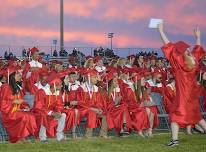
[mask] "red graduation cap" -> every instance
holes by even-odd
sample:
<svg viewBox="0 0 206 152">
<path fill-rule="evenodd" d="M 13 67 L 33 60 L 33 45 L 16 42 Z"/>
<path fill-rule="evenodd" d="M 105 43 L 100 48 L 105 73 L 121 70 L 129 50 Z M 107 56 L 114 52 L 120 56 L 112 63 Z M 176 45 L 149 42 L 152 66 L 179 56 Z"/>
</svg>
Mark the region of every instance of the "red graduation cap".
<svg viewBox="0 0 206 152">
<path fill-rule="evenodd" d="M 91 56 L 86 56 L 86 60 L 93 59 L 93 57 Z"/>
<path fill-rule="evenodd" d="M 39 71 L 39 76 L 43 77 L 44 76 L 48 76 L 49 74 L 48 69 L 44 67 L 45 68 L 41 68 Z"/>
<path fill-rule="evenodd" d="M 174 44 L 174 45 L 178 53 L 183 54 L 189 47 L 190 49 L 190 45 L 182 41 L 179 41 Z"/>
<path fill-rule="evenodd" d="M 33 48 L 29 50 L 29 54 L 32 55 L 36 52 L 39 52 L 39 49 L 35 47 L 33 47 Z"/>
<path fill-rule="evenodd" d="M 58 84 L 62 83 L 61 79 L 60 79 L 58 74 L 52 74 L 48 76 L 47 79 L 47 83 L 50 85 Z"/>
<path fill-rule="evenodd" d="M 157 69 L 155 69 L 153 73 L 152 71 L 152 75 L 153 77 L 158 75 L 162 75 L 161 71 L 160 71 Z"/>
<path fill-rule="evenodd" d="M 7 66 L 6 68 L 1 70 L 1 75 L 5 77 L 7 77 L 8 84 L 9 82 L 9 76 L 15 72 L 16 72 L 22 68 L 19 66 L 14 66 L 16 67 L 12 66 Z"/>
<path fill-rule="evenodd" d="M 127 56 L 127 59 L 130 60 L 134 58 L 136 58 L 136 56 L 134 55 L 131 55 Z"/>
<path fill-rule="evenodd" d="M 94 61 L 95 63 L 103 59 L 102 58 L 101 56 L 96 56 L 94 59 Z"/>
<path fill-rule="evenodd" d="M 90 69 L 86 70 L 84 74 L 86 75 L 84 76 L 90 76 L 90 77 L 99 75 L 97 71 L 93 69 Z"/>
<path fill-rule="evenodd" d="M 118 73 L 118 69 L 114 67 L 108 66 L 107 69 L 108 72 Z"/>
<path fill-rule="evenodd" d="M 6 63 L 10 66 L 16 66 L 16 61 L 18 60 L 14 59 L 8 60 L 8 63 Z"/>
<path fill-rule="evenodd" d="M 120 69 L 119 72 L 126 74 L 132 73 L 130 72 L 133 71 L 131 68 L 123 68 L 125 69 Z"/>
</svg>

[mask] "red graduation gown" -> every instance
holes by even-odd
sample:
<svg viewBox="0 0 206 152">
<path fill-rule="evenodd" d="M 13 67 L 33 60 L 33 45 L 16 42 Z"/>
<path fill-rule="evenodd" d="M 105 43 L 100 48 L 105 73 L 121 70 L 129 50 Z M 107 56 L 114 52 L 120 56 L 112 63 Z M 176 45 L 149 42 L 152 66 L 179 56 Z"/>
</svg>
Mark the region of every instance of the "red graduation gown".
<svg viewBox="0 0 206 152">
<path fill-rule="evenodd" d="M 185 126 L 198 123 L 202 118 L 200 111 L 199 98 L 197 95 L 198 94 L 197 83 L 196 77 L 197 73 L 198 66 L 197 66 L 191 70 L 190 70 L 186 68 L 184 59 L 183 54 L 178 54 L 175 47 L 172 43 L 168 43 L 167 45 L 163 46 L 163 48 L 162 49 L 166 57 L 169 61 L 173 70 L 175 76 L 176 88 L 176 95 L 174 98 L 173 106 L 171 108 L 170 118 L 171 122 L 175 122 L 179 124 L 181 128 L 182 127 L 186 127 Z M 196 46 L 195 49 L 197 50 L 193 50 L 193 53 L 203 48 L 199 47 L 201 46 Z"/>
<path fill-rule="evenodd" d="M 169 114 L 171 110 L 171 106 L 174 105 L 172 103 L 174 102 L 174 98 L 176 93 L 176 89 L 171 87 L 169 86 L 171 85 L 167 85 L 165 88 L 163 102 L 166 112 Z"/>
<path fill-rule="evenodd" d="M 79 125 L 80 124 L 80 120 L 81 120 L 79 108 L 80 103 L 79 104 L 79 105 L 75 106 L 70 106 L 69 109 L 64 108 L 63 112 L 66 113 L 67 117 L 66 116 L 65 131 L 69 130 L 76 125 Z M 75 90 L 71 90 L 63 94 L 64 99 L 64 103 L 74 101 L 78 101 L 79 103 L 81 98 L 80 97 L 82 91 L 80 87 L 79 88 Z M 78 114 L 76 120 L 75 119 L 75 109 L 79 110 L 78 111 Z"/>
<path fill-rule="evenodd" d="M 38 69 L 40 70 L 33 71 L 31 72 L 31 76 L 28 78 L 26 78 L 27 74 L 30 70 L 30 68 L 31 68 L 29 63 L 27 63 L 25 68 L 23 72 L 23 82 L 25 83 L 24 88 L 24 90 L 30 92 L 31 94 L 35 94 L 37 91 L 37 89 L 35 85 L 33 85 L 39 81 L 39 73 L 41 68 Z"/>
<path fill-rule="evenodd" d="M 153 128 L 159 127 L 158 126 L 160 122 L 159 123 L 158 112 L 158 107 L 156 106 L 150 106 L 146 108 L 149 108 L 152 113 L 153 113 L 154 117 Z M 143 94 L 145 95 L 141 98 L 141 102 L 148 101 L 146 102 L 150 102 L 152 99 L 149 94 L 148 94 L 146 90 L 145 90 Z"/>
<path fill-rule="evenodd" d="M 106 99 L 108 100 L 108 110 L 110 114 L 110 115 L 112 118 L 114 124 L 114 128 L 118 131 L 116 132 L 120 132 L 124 122 L 123 123 L 124 119 L 124 114 L 126 118 L 126 124 L 128 129 L 132 129 L 132 124 L 128 108 L 124 101 L 122 100 L 119 105 L 116 106 L 114 102 L 114 92 L 113 92 L 110 97 L 110 98 Z M 115 95 L 116 97 L 123 96 L 121 90 L 119 91 L 121 92 L 115 92 Z"/>
<path fill-rule="evenodd" d="M 12 143 L 14 143 L 30 135 L 37 137 L 37 126 L 35 116 L 30 112 L 23 112 L 22 110 L 29 107 L 30 106 L 26 103 L 25 102 L 19 105 L 15 104 L 13 104 L 13 100 L 18 99 L 23 99 L 22 93 L 21 92 L 17 95 L 13 95 L 10 87 L 8 84 L 4 84 L 1 88 L 0 99 L 0 105 L 1 109 L 2 117 L 3 124 L 9 136 L 9 141 Z"/>
<path fill-rule="evenodd" d="M 52 137 L 54 137 L 56 134 L 56 128 L 58 124 L 58 121 L 52 117 L 53 116 L 48 115 L 50 111 L 56 112 L 60 112 L 60 114 L 63 110 L 63 103 L 61 94 L 56 96 L 57 95 L 46 95 L 45 91 L 42 89 L 40 89 L 37 93 L 35 97 L 34 105 L 32 109 L 32 110 L 35 114 L 37 121 L 38 126 L 39 130 L 41 125 L 42 125 L 46 127 L 47 132 L 47 136 Z"/>
<path fill-rule="evenodd" d="M 103 115 L 106 116 L 108 128 L 110 129 L 114 128 L 114 126 L 111 117 L 107 111 L 107 105 L 105 95 L 102 94 L 99 89 L 97 90 L 91 94 L 91 98 L 88 91 L 87 93 L 84 89 L 82 92 L 81 99 L 80 98 L 81 104 L 80 109 L 81 113 L 81 117 L 86 117 L 87 119 L 87 128 L 96 128 L 100 126 L 101 124 L 101 119 L 102 118 L 98 117 L 97 113 L 92 111 L 91 108 L 97 108 L 103 110 Z"/>
<path fill-rule="evenodd" d="M 133 90 L 129 87 L 127 86 L 126 88 L 125 86 L 123 100 L 124 100 L 128 107 L 129 112 L 131 117 L 132 123 L 133 128 L 138 131 L 140 131 L 144 129 L 148 129 L 149 127 L 149 123 L 148 116 L 146 112 L 146 108 L 144 107 L 140 107 L 140 102 L 137 101 Z"/>
</svg>

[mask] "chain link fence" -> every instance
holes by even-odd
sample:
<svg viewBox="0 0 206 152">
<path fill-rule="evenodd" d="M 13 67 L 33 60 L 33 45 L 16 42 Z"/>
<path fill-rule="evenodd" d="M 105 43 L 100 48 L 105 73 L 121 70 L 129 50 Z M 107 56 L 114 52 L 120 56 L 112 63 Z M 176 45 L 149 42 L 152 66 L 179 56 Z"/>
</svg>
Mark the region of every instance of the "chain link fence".
<svg viewBox="0 0 206 152">
<path fill-rule="evenodd" d="M 59 57 L 60 51 L 59 46 L 52 46 L 54 45 L 48 46 L 40 46 L 36 45 L 32 46 L 26 45 L 22 46 L 8 45 L 0 45 L 0 56 L 3 57 L 4 57 L 5 52 L 9 53 L 7 54 L 11 53 L 17 57 L 21 57 L 23 54 L 23 50 L 24 50 L 28 51 L 30 47 L 31 48 L 35 46 L 35 47 L 39 48 L 40 52 L 45 53 L 43 54 L 53 56 L 54 51 L 56 50 Z M 114 54 L 121 57 L 125 57 L 132 54 L 137 54 L 141 52 L 154 52 L 158 53 L 158 56 L 163 56 L 163 54 L 160 48 L 113 48 L 113 50 L 112 50 Z M 100 50 L 103 50 L 102 56 L 106 56 L 105 52 L 111 50 L 105 47 L 104 48 L 102 47 L 69 47 L 65 46 L 64 48 L 67 53 L 67 54 L 71 54 L 73 51 L 74 50 L 78 51 L 82 53 L 86 56 L 90 55 L 93 56 L 94 56 L 95 52 L 94 50 L 101 52 Z"/>
</svg>

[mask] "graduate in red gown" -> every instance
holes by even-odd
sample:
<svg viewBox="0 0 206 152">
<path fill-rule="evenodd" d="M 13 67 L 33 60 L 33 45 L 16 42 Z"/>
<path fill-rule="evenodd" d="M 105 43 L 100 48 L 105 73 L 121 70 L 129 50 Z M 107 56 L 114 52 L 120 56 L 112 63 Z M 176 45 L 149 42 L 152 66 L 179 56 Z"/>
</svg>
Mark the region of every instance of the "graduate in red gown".
<svg viewBox="0 0 206 152">
<path fill-rule="evenodd" d="M 95 128 L 100 127 L 101 125 L 100 136 L 106 138 L 107 138 L 107 130 L 110 129 L 114 128 L 114 126 L 110 116 L 109 117 L 109 113 L 107 111 L 107 105 L 106 100 L 103 95 L 100 89 L 96 85 L 99 79 L 97 71 L 95 70 L 89 69 L 91 70 L 85 70 L 86 82 L 81 85 L 81 86 L 83 90 L 81 97 L 81 107 L 80 109 L 82 117 L 84 117 L 83 116 L 87 118 L 86 128 L 86 137 L 92 137 L 92 129 Z"/>
<path fill-rule="evenodd" d="M 114 73 L 109 73 L 107 77 L 107 82 L 109 79 L 108 88 L 108 109 L 113 120 L 114 126 L 118 134 L 123 135 L 130 133 L 128 131 L 132 129 L 132 124 L 128 108 L 127 107 L 127 106 L 123 100 L 123 93 L 124 93 L 120 88 L 118 80 L 118 77 L 116 77 L 112 74 Z"/>
<path fill-rule="evenodd" d="M 23 72 L 23 80 L 25 84 L 24 89 L 28 92 L 33 95 L 34 93 L 35 95 L 35 90 L 32 89 L 34 89 L 33 85 L 39 81 L 39 71 L 43 66 L 43 64 L 38 61 L 39 59 L 39 51 L 36 47 L 32 47 L 34 48 L 30 49 L 29 54 L 29 58 L 31 61 L 27 62 Z"/>
<path fill-rule="evenodd" d="M 67 75 L 64 79 L 64 85 L 63 96 L 64 108 L 63 112 L 67 114 L 65 128 L 64 130 L 67 131 L 71 129 L 72 129 L 72 134 L 73 138 L 77 138 L 76 131 L 76 126 L 80 124 L 81 116 L 80 118 L 79 106 L 78 108 L 80 101 L 80 97 L 82 90 L 80 84 L 76 83 L 77 75 L 75 72 L 76 71 L 70 71 L 67 78 Z"/>
<path fill-rule="evenodd" d="M 36 93 L 34 105 L 33 109 L 32 109 L 36 116 L 37 121 L 39 129 L 39 137 L 42 142 L 47 142 L 47 136 L 50 137 L 56 137 L 58 141 L 64 140 L 64 135 L 63 131 L 65 126 L 66 114 L 61 112 L 63 112 L 63 105 L 62 96 L 61 92 L 62 82 L 59 78 L 59 75 L 55 74 L 54 74 L 47 76 L 47 83 L 48 83 L 50 87 L 48 88 L 43 88 L 41 89 Z"/>
<path fill-rule="evenodd" d="M 165 88 L 164 93 L 164 97 L 163 102 L 166 112 L 167 113 L 169 114 L 171 110 L 171 107 L 174 101 L 174 97 L 176 96 L 176 91 L 175 82 L 174 78 L 170 78 L 168 83 Z"/>
<path fill-rule="evenodd" d="M 138 73 L 133 77 L 134 85 L 136 96 L 136 97 L 140 102 L 140 106 L 146 108 L 147 116 L 148 114 L 149 123 L 149 127 L 146 134 L 147 136 L 151 137 L 153 136 L 152 132 L 153 128 L 155 128 L 159 125 L 158 110 L 157 106 L 154 102 L 150 94 L 149 90 L 146 86 L 145 76 L 146 77 L 151 74 L 150 73 L 144 70 L 143 71 Z"/>
<path fill-rule="evenodd" d="M 139 99 L 137 98 L 136 89 L 133 81 L 131 81 L 128 79 L 128 75 L 124 73 L 122 73 L 120 77 L 123 81 L 120 86 L 121 90 L 123 90 L 124 94 L 123 95 L 123 99 L 128 107 L 129 112 L 131 117 L 132 123 L 132 127 L 137 131 L 140 136 L 144 137 L 143 132 L 143 130 L 148 129 L 150 128 L 149 123 L 149 121 L 146 109 L 145 107 L 141 107 L 141 103 Z"/>
<path fill-rule="evenodd" d="M 171 109 L 170 118 L 171 123 L 172 139 L 168 146 L 173 146 L 178 145 L 179 141 L 178 140 L 178 135 L 179 127 L 186 127 L 187 125 L 198 124 L 206 131 L 206 124 L 200 112 L 199 98 L 198 93 L 199 90 L 197 86 L 197 81 L 196 79 L 198 68 L 199 57 L 194 55 L 199 53 L 196 52 L 201 52 L 203 49 L 200 44 L 200 32 L 197 28 L 195 31 L 195 36 L 197 39 L 197 44 L 193 50 L 191 54 L 189 50 L 190 46 L 184 42 L 180 41 L 176 43 L 171 43 L 166 36 L 163 29 L 163 24 L 159 24 L 158 28 L 162 39 L 164 44 L 165 44 L 162 49 L 166 57 L 169 61 L 175 76 L 176 88 L 176 95 L 174 99 L 174 103 Z"/>
<path fill-rule="evenodd" d="M 8 77 L 9 75 L 8 82 L 9 83 L 6 83 L 1 86 L 0 99 L 0 105 L 1 109 L 0 109 L 2 116 L 2 121 L 5 128 L 9 136 L 9 140 L 11 143 L 15 143 L 19 141 L 24 141 L 26 137 L 30 136 L 31 135 L 37 137 L 37 126 L 35 116 L 30 112 L 30 108 L 28 104 L 24 101 L 23 97 L 24 97 L 20 83 L 21 82 L 22 74 L 18 71 L 18 67 L 17 66 L 15 67 L 7 67 L 5 72 Z"/>
</svg>

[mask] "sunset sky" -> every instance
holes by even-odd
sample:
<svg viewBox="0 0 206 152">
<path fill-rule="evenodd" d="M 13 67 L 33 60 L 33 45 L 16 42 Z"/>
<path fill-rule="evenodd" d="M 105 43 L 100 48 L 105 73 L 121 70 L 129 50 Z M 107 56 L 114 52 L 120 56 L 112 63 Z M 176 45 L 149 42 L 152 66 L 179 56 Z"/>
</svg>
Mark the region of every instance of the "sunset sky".
<svg viewBox="0 0 206 152">
<path fill-rule="evenodd" d="M 206 0 L 125 0 L 64 0 L 65 4 L 65 46 L 90 46 L 94 47 L 99 46 L 109 46 L 109 41 L 107 37 L 107 32 L 114 32 L 114 47 L 153 47 L 157 48 L 161 47 L 161 42 L 157 31 L 153 29 L 148 29 L 148 23 L 150 18 L 162 18 L 165 22 L 165 29 L 171 41 L 184 40 L 190 44 L 194 44 L 193 31 L 194 27 L 198 26 L 202 31 L 202 42 L 205 47 L 206 45 Z M 59 43 L 59 0 L 0 0 L 0 48 L 6 47 L 7 45 L 14 46 L 30 46 L 35 45 L 50 46 L 53 39 L 57 39 Z"/>
</svg>

